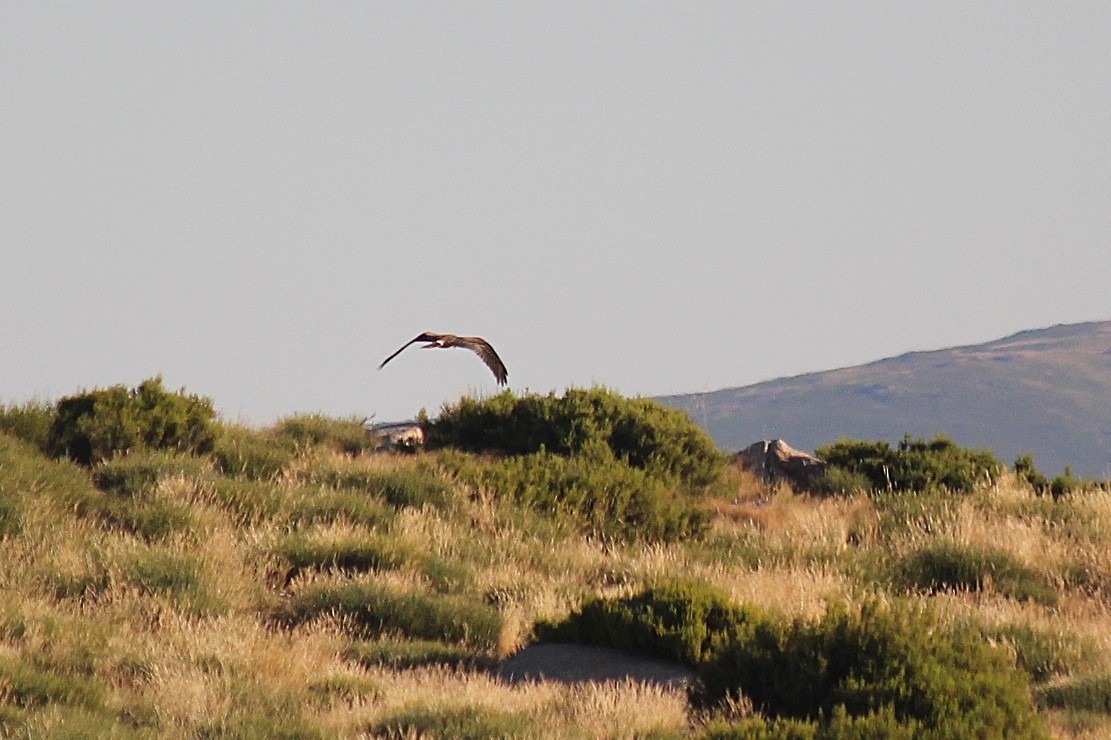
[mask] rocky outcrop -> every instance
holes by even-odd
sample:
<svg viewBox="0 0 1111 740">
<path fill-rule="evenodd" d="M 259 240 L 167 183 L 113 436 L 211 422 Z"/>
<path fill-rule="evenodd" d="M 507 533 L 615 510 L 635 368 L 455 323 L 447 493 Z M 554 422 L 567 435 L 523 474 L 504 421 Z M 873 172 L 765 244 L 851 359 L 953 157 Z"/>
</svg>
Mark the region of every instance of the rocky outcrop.
<svg viewBox="0 0 1111 740">
<path fill-rule="evenodd" d="M 376 441 L 376 449 L 414 449 L 423 445 L 425 439 L 423 430 L 420 424 L 415 422 L 385 423 L 369 427 L 366 431 L 367 436 Z"/>
<path fill-rule="evenodd" d="M 758 442 L 736 453 L 733 458 L 735 464 L 759 476 L 766 482 L 771 483 L 785 481 L 796 487 L 804 488 L 825 470 L 826 463 L 818 458 L 793 448 L 781 439 L 771 439 Z"/>
</svg>

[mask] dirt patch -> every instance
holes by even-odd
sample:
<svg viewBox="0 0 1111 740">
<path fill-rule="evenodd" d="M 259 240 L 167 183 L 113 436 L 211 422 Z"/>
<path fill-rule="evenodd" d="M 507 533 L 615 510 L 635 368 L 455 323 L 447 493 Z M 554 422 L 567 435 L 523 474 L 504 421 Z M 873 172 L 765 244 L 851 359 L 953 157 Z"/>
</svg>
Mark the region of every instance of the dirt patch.
<svg viewBox="0 0 1111 740">
<path fill-rule="evenodd" d="M 603 647 L 553 643 L 528 646 L 501 663 L 493 672 L 497 678 L 512 683 L 527 681 L 552 680 L 567 683 L 620 681 L 631 680 L 677 689 L 685 688 L 694 678 L 690 668 L 678 662 L 648 657 Z"/>
</svg>

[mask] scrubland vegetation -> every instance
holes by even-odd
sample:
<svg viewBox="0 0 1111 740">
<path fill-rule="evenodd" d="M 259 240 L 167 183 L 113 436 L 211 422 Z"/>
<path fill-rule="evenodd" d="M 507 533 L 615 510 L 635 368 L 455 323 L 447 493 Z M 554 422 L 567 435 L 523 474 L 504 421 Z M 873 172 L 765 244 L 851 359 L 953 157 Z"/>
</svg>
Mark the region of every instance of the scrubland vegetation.
<svg viewBox="0 0 1111 740">
<path fill-rule="evenodd" d="M 841 441 L 824 452 L 837 464 L 810 494 L 766 486 L 732 468 L 706 436 L 677 412 L 600 390 L 458 401 L 429 422 L 429 448 L 415 453 L 374 452 L 359 420 L 296 415 L 261 431 L 218 422 L 207 399 L 166 390 L 153 381 L 0 410 L 0 736 L 461 737 L 1097 737 L 1111 734 L 1111 491 L 1092 483 L 1053 487 L 1024 459 L 1012 473 L 989 456 L 942 440 L 882 444 Z M 534 641 L 571 641 L 612 646 L 686 662 L 698 676 L 689 693 L 640 684 L 503 683 L 488 671 L 501 659 Z"/>
</svg>

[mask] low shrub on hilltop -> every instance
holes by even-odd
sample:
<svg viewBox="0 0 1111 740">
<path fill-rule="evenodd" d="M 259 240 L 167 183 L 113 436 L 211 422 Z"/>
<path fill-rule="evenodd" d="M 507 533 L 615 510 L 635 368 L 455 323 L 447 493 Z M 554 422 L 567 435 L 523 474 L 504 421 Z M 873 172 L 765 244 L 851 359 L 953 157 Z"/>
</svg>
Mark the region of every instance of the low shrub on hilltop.
<svg viewBox="0 0 1111 740">
<path fill-rule="evenodd" d="M 674 540 L 697 534 L 705 527 L 708 516 L 698 502 L 706 492 L 725 483 L 727 458 L 715 448 L 713 441 L 684 414 L 646 399 L 627 399 L 604 389 L 570 390 L 564 396 L 514 395 L 508 392 L 480 401 L 464 398 L 428 425 L 428 446 L 492 454 L 492 458 L 478 460 L 455 453 L 441 453 L 441 464 L 457 479 L 546 513 L 569 519 L 592 534 L 610 537 Z"/>
<path fill-rule="evenodd" d="M 161 449 L 183 452 L 206 453 L 213 449 L 218 429 L 211 399 L 190 394 L 165 391 L 160 376 L 143 382 L 135 389 L 121 385 L 85 392 L 60 400 L 49 433 L 48 448 L 55 456 L 66 456 L 83 465 L 93 465 L 116 454 L 135 449 Z"/>
<path fill-rule="evenodd" d="M 959 492 L 972 492 L 977 486 L 994 481 L 1006 469 L 990 451 L 963 448 L 945 436 L 939 435 L 932 440 L 913 439 L 908 434 L 894 449 L 885 441 L 840 440 L 833 444 L 818 448 L 814 454 L 827 462 L 833 471 L 845 471 L 856 476 L 863 476 L 875 490 L 922 491 L 934 488 L 942 488 Z"/>
<path fill-rule="evenodd" d="M 708 435 L 680 411 L 665 407 L 649 399 L 628 399 L 605 389 L 595 388 L 590 390 L 570 389 L 560 398 L 552 394 L 518 396 L 505 392 L 485 400 L 464 399 L 444 409 L 440 416 L 428 425 L 428 447 L 449 446 L 468 451 L 520 455 L 544 451 L 570 457 L 597 445 L 608 446 L 615 458 L 635 468 L 674 477 L 690 487 L 705 487 L 720 482 L 726 468 L 725 458 Z"/>
</svg>

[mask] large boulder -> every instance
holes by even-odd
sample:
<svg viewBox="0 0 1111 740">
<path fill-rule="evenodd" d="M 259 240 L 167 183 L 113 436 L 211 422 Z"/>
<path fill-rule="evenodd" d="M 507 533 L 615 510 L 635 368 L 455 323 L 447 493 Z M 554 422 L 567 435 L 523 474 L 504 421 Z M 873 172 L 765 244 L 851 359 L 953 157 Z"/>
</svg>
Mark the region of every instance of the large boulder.
<svg viewBox="0 0 1111 740">
<path fill-rule="evenodd" d="M 395 449 L 406 450 L 412 450 L 423 446 L 425 439 L 424 432 L 420 422 L 385 423 L 373 425 L 366 430 L 367 436 L 376 442 L 375 448 L 379 450 Z"/>
<path fill-rule="evenodd" d="M 733 455 L 734 463 L 760 477 L 767 483 L 785 481 L 796 487 L 804 488 L 825 470 L 827 463 L 814 456 L 795 449 L 779 438 L 757 442 Z"/>
</svg>

